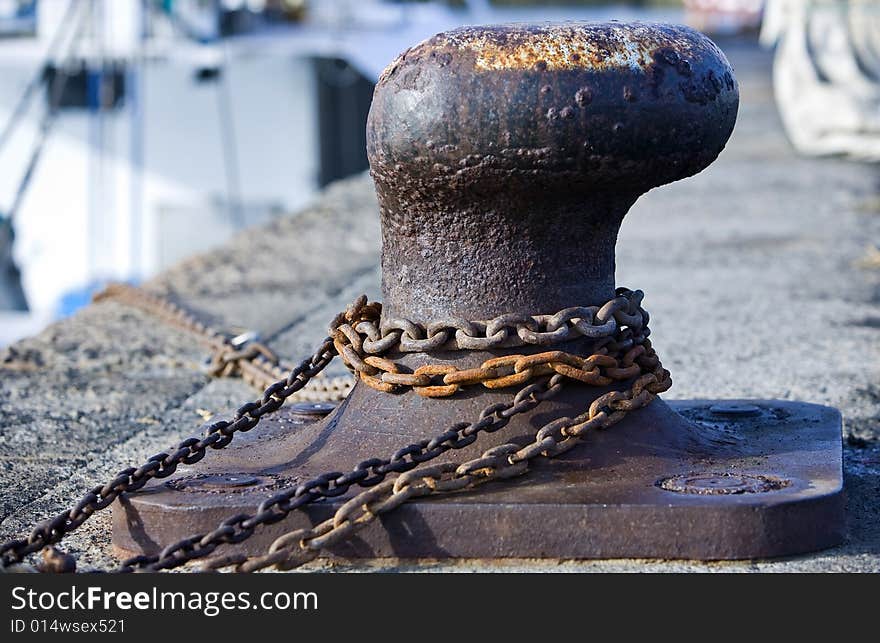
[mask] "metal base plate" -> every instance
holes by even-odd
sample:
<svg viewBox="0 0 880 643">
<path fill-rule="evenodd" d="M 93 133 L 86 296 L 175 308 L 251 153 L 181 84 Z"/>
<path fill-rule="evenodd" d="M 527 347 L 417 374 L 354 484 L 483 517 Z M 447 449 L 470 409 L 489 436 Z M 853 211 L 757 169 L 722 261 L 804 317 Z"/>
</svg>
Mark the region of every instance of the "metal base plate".
<svg viewBox="0 0 880 643">
<path fill-rule="evenodd" d="M 703 449 L 670 448 L 637 422 L 599 434 L 559 459 L 541 461 L 520 479 L 485 484 L 476 490 L 405 504 L 330 553 L 347 558 L 505 558 L 509 557 L 735 559 L 761 558 L 796 554 L 834 546 L 843 540 L 841 417 L 836 409 L 796 401 L 672 401 L 668 405 L 686 419 L 694 432 L 709 436 Z M 304 417 L 282 409 L 277 420 L 243 437 L 234 470 L 223 471 L 223 451 L 208 455 L 211 467 L 201 474 L 198 467 L 124 498 L 113 514 L 113 543 L 121 553 L 155 553 L 164 545 L 191 534 L 206 531 L 234 513 L 252 512 L 264 497 L 298 480 L 267 464 L 259 454 L 282 442 L 285 432 L 303 431 Z M 262 552 L 281 533 L 327 519 L 348 496 L 291 515 L 286 521 L 262 529 L 238 547 L 252 553 Z M 253 454 L 249 464 L 242 464 L 243 453 Z"/>
</svg>

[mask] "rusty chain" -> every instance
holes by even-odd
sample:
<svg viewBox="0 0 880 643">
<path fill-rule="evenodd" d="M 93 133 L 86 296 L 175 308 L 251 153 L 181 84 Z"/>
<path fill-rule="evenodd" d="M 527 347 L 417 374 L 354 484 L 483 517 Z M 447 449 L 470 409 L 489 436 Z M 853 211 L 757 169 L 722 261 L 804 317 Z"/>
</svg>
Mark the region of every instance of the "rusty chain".
<svg viewBox="0 0 880 643">
<path fill-rule="evenodd" d="M 612 304 L 608 317 L 615 320 L 616 336 L 607 336 L 599 342 L 599 353 L 586 359 L 556 351 L 532 356 L 518 356 L 511 364 L 515 377 L 506 381 L 508 386 L 551 372 L 555 373 L 523 388 L 509 404 L 493 404 L 486 408 L 476 422 L 459 424 L 433 438 L 403 448 L 386 460 L 375 458 L 364 461 L 347 474 L 327 473 L 292 489 L 284 490 L 263 502 L 254 516 L 238 515 L 227 520 L 211 533 L 186 538 L 165 548 L 158 556 L 138 556 L 124 562 L 117 572 L 169 569 L 211 554 L 220 545 L 240 542 L 250 536 L 258 526 L 278 522 L 291 512 L 323 498 L 339 497 L 353 485 L 386 489 L 385 478 L 392 473 L 403 474 L 449 450 L 458 449 L 472 443 L 480 432 L 493 432 L 505 426 L 513 416 L 530 410 L 559 391 L 563 378 L 577 371 L 573 379 L 589 383 L 604 382 L 611 370 L 644 373 L 627 392 L 614 391 L 599 398 L 611 411 L 610 415 L 594 403 L 586 415 L 574 419 L 571 426 L 592 428 L 614 424 L 627 412 L 645 405 L 672 382 L 647 341 L 647 314 L 640 310 L 641 292 L 621 289 L 616 298 L 589 318 L 595 323 L 600 311 Z M 52 558 L 60 555 L 52 546 L 87 520 L 94 513 L 109 506 L 119 495 L 142 488 L 150 479 L 170 476 L 180 464 L 193 464 L 204 458 L 208 448 L 221 449 L 231 442 L 237 432 L 246 432 L 258 424 L 262 416 L 274 412 L 330 363 L 340 349 L 353 353 L 359 324 L 380 319 L 381 306 L 362 297 L 334 319 L 330 334 L 316 352 L 283 378 L 268 386 L 260 399 L 241 406 L 230 420 L 214 422 L 206 429 L 205 437 L 184 439 L 172 453 L 159 453 L 140 467 L 123 469 L 112 481 L 95 487 L 72 508 L 36 526 L 27 539 L 11 541 L 0 546 L 0 564 L 3 568 L 23 561 L 26 556 L 42 549 Z M 169 302 L 150 294 L 132 303 L 163 304 L 157 308 L 169 320 L 227 347 L 223 337 Z M 375 509 L 379 514 L 415 496 L 392 485 L 391 494 L 380 507 L 372 496 L 366 498 L 365 516 Z M 332 532 L 305 534 L 313 549 L 319 550 L 342 538 L 348 527 L 335 526 Z M 539 438 L 522 462 L 538 455 L 556 455 L 545 443 L 549 436 L 539 433 Z M 254 355 L 266 355 L 259 347 L 245 357 L 232 356 L 224 363 L 252 363 Z M 466 484 L 460 480 L 439 485 L 438 490 L 446 490 L 456 485 L 471 486 L 470 468 Z M 458 371 L 462 379 L 443 386 L 461 385 L 477 374 Z M 276 559 L 285 548 L 280 545 L 268 555 Z M 491 379 L 508 376 L 495 375 L 474 380 L 484 384 Z M 565 433 L 563 443 L 581 433 Z M 616 356 L 609 355 L 609 346 L 618 351 Z M 132 293 L 119 292 L 123 300 Z M 237 560 L 244 571 L 250 567 Z M 496 365 L 484 365 L 480 368 L 493 369 Z M 632 300 L 640 314 L 634 314 Z M 341 329 L 355 329 L 354 335 Z M 445 476 L 454 471 L 443 468 Z M 494 478 L 507 477 L 503 471 Z M 634 326 L 622 328 L 630 320 Z"/>
<path fill-rule="evenodd" d="M 615 381 L 627 380 L 640 375 L 641 369 L 634 361 L 646 351 L 643 345 L 636 345 L 619 360 L 605 353 L 597 353 L 585 358 L 561 351 L 552 351 L 529 355 L 516 354 L 488 359 L 477 368 L 461 369 L 449 364 L 429 364 L 421 366 L 409 373 L 403 372 L 400 365 L 391 360 L 374 356 L 365 357 L 363 362 L 378 374 L 370 374 L 366 371 L 359 371 L 360 380 L 373 389 L 390 393 L 410 387 L 419 395 L 432 398 L 447 397 L 455 394 L 462 386 L 480 384 L 489 389 L 503 388 L 524 384 L 538 377 L 553 373 L 596 386 L 606 386 Z"/>
<path fill-rule="evenodd" d="M 622 392 L 613 391 L 597 398 L 585 413 L 573 418 L 563 417 L 547 423 L 536 432 L 533 442 L 525 446 L 510 443 L 496 446 L 484 452 L 480 457 L 461 463 L 443 463 L 418 467 L 360 493 L 343 504 L 332 517 L 317 525 L 288 532 L 275 540 L 264 555 L 251 557 L 241 554 L 234 554 L 207 561 L 204 570 L 215 570 L 234 565 L 237 571 L 252 572 L 272 566 L 282 570 L 290 570 L 313 560 L 323 551 L 348 538 L 367 526 L 378 517 L 413 499 L 433 494 L 467 490 L 489 481 L 506 479 L 527 473 L 530 461 L 540 456 L 550 458 L 560 455 L 575 446 L 587 432 L 607 428 L 623 419 L 627 412 L 645 407 L 660 393 L 669 389 L 671 381 L 668 371 L 658 365 L 657 369 L 638 378 L 630 389 Z M 562 375 L 556 374 L 547 380 L 548 392 L 562 386 Z"/>
<path fill-rule="evenodd" d="M 394 349 L 404 353 L 461 350 L 483 350 L 518 347 L 526 345 L 548 346 L 581 338 L 600 339 L 613 337 L 622 326 L 640 330 L 648 325 L 649 316 L 641 307 L 644 293 L 620 288 L 613 299 L 601 306 L 567 308 L 552 315 L 528 315 L 512 313 L 501 315 L 486 321 L 471 321 L 459 318 L 447 318 L 424 324 L 401 318 L 380 321 L 378 317 L 365 319 L 354 325 L 342 325 L 339 330 L 347 336 L 343 343 L 352 345 L 354 352 L 350 357 L 356 361 L 358 355 L 383 355 Z"/>
<path fill-rule="evenodd" d="M 206 369 L 207 374 L 214 377 L 240 377 L 248 384 L 261 392 L 278 380 L 284 378 L 291 369 L 268 347 L 255 339 L 255 333 L 244 333 L 234 336 L 225 334 L 199 320 L 194 314 L 166 298 L 126 284 L 111 284 L 94 296 L 94 301 L 114 301 L 147 312 L 171 326 L 194 335 L 211 353 Z M 339 401 L 345 398 L 353 386 L 354 380 L 350 377 L 318 378 L 310 382 L 308 386 L 291 396 L 291 401 Z"/>
<path fill-rule="evenodd" d="M 620 289 L 616 297 L 601 307 L 572 307 L 553 315 L 532 316 L 511 314 L 499 316 L 488 322 L 470 322 L 462 320 L 445 320 L 421 326 L 411 321 L 398 319 L 380 324 L 379 318 L 362 320 L 356 324 L 341 324 L 333 334 L 335 348 L 345 364 L 367 385 L 378 391 L 392 393 L 410 388 L 423 397 L 447 397 L 455 394 L 463 386 L 477 384 L 493 389 L 523 384 L 537 377 L 555 372 L 588 384 L 603 386 L 637 376 L 640 370 L 634 361 L 648 335 L 648 313 L 641 308 L 643 292 Z M 489 359 L 476 368 L 461 369 L 449 364 L 427 364 L 407 373 L 399 363 L 372 353 L 395 349 L 402 353 L 414 350 L 416 346 L 429 350 L 448 350 L 452 323 L 457 330 L 455 348 L 463 347 L 462 337 L 475 342 L 476 350 L 485 350 L 483 346 L 532 344 L 540 346 L 559 343 L 578 337 L 588 337 L 601 340 L 615 351 L 630 349 L 620 365 L 607 355 L 595 355 L 585 358 L 558 350 L 533 355 L 516 354 Z M 483 332 L 484 338 L 463 334 L 463 328 Z M 600 367 L 605 367 L 605 374 L 600 373 Z"/>
<path fill-rule="evenodd" d="M 149 458 L 142 466 L 125 468 L 106 484 L 96 486 L 78 501 L 76 505 L 37 525 L 26 538 L 7 542 L 0 546 L 0 568 L 22 562 L 26 556 L 58 542 L 68 533 L 78 528 L 96 512 L 105 509 L 121 494 L 141 489 L 149 480 L 165 478 L 174 473 L 180 464 L 194 464 L 204 458 L 209 448 L 218 449 L 225 447 L 232 441 L 236 433 L 249 431 L 259 423 L 263 415 L 276 411 L 288 398 L 301 389 L 330 363 L 336 355 L 332 339 L 327 336 L 315 353 L 290 371 L 288 375 L 269 386 L 258 400 L 246 403 L 237 409 L 231 420 L 222 420 L 211 423 L 202 438 L 188 438 L 180 442 L 171 453 L 162 452 Z M 347 321 L 355 321 L 364 302 L 362 298 L 334 319 L 334 325 Z M 169 307 L 162 307 L 163 314 L 169 314 L 170 319 L 185 321 L 184 314 L 176 313 L 168 301 Z"/>
<path fill-rule="evenodd" d="M 460 449 L 473 443 L 481 433 L 492 433 L 506 426 L 512 417 L 532 410 L 545 400 L 556 395 L 563 387 L 563 375 L 557 374 L 526 386 L 508 403 L 496 403 L 485 408 L 475 422 L 457 424 L 431 439 L 422 440 L 400 449 L 389 459 L 371 458 L 360 463 L 347 473 L 333 472 L 319 476 L 294 488 L 285 489 L 262 502 L 255 514 L 239 514 L 224 521 L 213 531 L 192 536 L 170 545 L 155 556 L 137 556 L 125 561 L 117 571 L 158 571 L 175 568 L 188 562 L 209 556 L 221 545 L 241 542 L 251 536 L 258 526 L 277 523 L 295 510 L 301 509 L 322 499 L 338 497 L 355 485 L 367 488 L 381 485 L 389 474 L 408 472 L 450 450 Z M 645 377 L 641 378 L 625 393 L 614 391 L 600 397 L 588 412 L 594 420 L 587 428 L 609 418 L 608 425 L 618 422 L 627 411 L 648 403 L 653 397 L 652 391 L 666 390 L 671 383 L 668 372 L 664 371 L 647 341 L 646 351 L 636 359 L 646 371 Z M 241 571 L 254 571 L 238 555 L 213 565 L 244 564 Z M 604 406 L 614 405 L 610 416 L 598 415 Z M 546 443 L 530 446 L 536 455 L 545 449 Z M 343 538 L 346 526 L 340 535 L 330 539 L 334 543 Z M 318 540 L 322 547 L 329 546 L 329 542 Z M 275 560 L 271 557 L 260 561 Z M 524 450 L 522 456 L 531 452 Z"/>
</svg>

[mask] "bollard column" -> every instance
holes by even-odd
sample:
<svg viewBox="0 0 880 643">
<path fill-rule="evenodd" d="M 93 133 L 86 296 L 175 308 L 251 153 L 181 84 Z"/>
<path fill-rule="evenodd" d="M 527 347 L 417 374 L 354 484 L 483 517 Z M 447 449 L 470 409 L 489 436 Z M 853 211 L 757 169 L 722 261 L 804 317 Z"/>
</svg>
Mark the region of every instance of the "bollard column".
<svg viewBox="0 0 880 643">
<path fill-rule="evenodd" d="M 583 357 L 596 353 L 607 339 L 585 331 L 538 341 L 526 318 L 600 306 L 615 297 L 614 250 L 618 229 L 631 205 L 649 189 L 699 173 L 719 155 L 734 127 L 739 91 L 727 59 L 707 37 L 681 26 L 614 23 L 467 27 L 438 35 L 406 51 L 385 70 L 376 88 L 367 129 L 368 155 L 380 205 L 382 229 L 383 310 L 378 329 L 398 334 L 381 355 L 411 372 L 428 365 L 470 370 L 493 358 L 557 350 Z M 723 559 L 787 555 L 837 544 L 842 536 L 839 413 L 826 407 L 781 401 L 691 401 L 669 404 L 657 399 L 558 458 L 534 460 L 527 476 L 405 505 L 382 517 L 382 525 L 334 547 L 333 554 L 351 557 L 643 557 Z M 238 512 L 251 512 L 271 492 L 334 471 L 343 472 L 372 457 L 387 457 L 411 443 L 430 439 L 456 423 L 476 421 L 491 404 L 509 401 L 517 389 L 467 387 L 442 400 L 402 391 L 374 376 L 372 387 L 361 381 L 335 411 L 319 421 L 301 409 L 283 410 L 203 463 L 130 497 L 114 517 L 114 542 L 122 551 L 151 551 Z M 530 414 L 515 415 L 503 429 L 439 456 L 435 463 L 473 458 L 500 443 L 528 444 L 538 429 L 555 418 L 579 415 L 603 394 L 631 386 L 635 377 L 603 386 L 569 385 Z M 328 518 L 350 493 L 295 513 L 237 546 L 257 552 L 281 533 Z"/>
</svg>

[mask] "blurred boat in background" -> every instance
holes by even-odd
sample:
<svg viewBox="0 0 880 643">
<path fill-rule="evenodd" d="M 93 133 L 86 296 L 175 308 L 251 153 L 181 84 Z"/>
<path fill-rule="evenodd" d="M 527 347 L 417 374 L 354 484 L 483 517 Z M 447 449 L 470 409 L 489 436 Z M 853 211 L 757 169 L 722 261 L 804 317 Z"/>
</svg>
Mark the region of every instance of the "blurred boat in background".
<svg viewBox="0 0 880 643">
<path fill-rule="evenodd" d="M 787 133 L 794 147 L 801 153 L 811 155 L 842 155 L 858 160 L 880 162 L 880 0 L 768 0 L 760 39 L 766 46 L 776 46 L 774 66 L 774 90 L 778 107 Z"/>
<path fill-rule="evenodd" d="M 733 34 L 758 30 L 761 24 L 765 0 L 683 0 L 685 11 L 685 19 L 688 24 L 707 33 L 718 34 Z"/>
</svg>

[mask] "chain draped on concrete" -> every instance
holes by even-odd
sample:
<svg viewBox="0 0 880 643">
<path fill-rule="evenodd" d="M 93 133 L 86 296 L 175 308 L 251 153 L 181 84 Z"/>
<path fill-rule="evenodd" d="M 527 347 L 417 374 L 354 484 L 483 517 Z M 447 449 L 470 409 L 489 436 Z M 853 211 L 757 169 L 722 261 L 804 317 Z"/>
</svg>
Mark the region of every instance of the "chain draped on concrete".
<svg viewBox="0 0 880 643">
<path fill-rule="evenodd" d="M 125 284 L 111 284 L 94 297 L 94 301 L 115 301 L 151 314 L 173 327 L 194 334 L 211 353 L 206 369 L 207 374 L 214 377 L 241 377 L 247 384 L 261 391 L 285 376 L 293 368 L 286 364 L 268 347 L 257 340 L 255 333 L 243 333 L 236 336 L 226 335 L 199 320 L 196 316 L 168 299 Z M 340 401 L 348 395 L 355 381 L 350 377 L 337 377 L 333 378 L 315 377 L 308 386 L 290 397 L 291 401 L 315 402 L 320 401 Z"/>
<path fill-rule="evenodd" d="M 393 390 L 408 386 L 430 396 L 451 395 L 462 385 L 478 383 L 493 388 L 526 384 L 509 403 L 489 404 L 474 423 L 460 423 L 432 438 L 402 448 L 390 457 L 365 460 L 348 473 L 328 473 L 266 499 L 254 515 L 241 514 L 225 520 L 215 530 L 172 543 L 156 556 L 137 556 L 123 562 L 118 572 L 164 570 L 210 556 L 219 546 L 245 541 L 259 526 L 276 523 L 295 510 L 325 498 L 339 497 L 356 484 L 367 489 L 342 505 L 333 518 L 310 529 L 293 531 L 276 540 L 265 555 L 251 558 L 236 555 L 208 560 L 210 570 L 235 564 L 240 571 L 252 571 L 273 565 L 288 570 L 316 557 L 320 551 L 344 539 L 384 513 L 413 498 L 474 487 L 488 480 L 500 480 L 524 473 L 530 461 L 538 456 L 552 457 L 568 450 L 588 431 L 612 426 L 632 410 L 640 409 L 672 385 L 668 371 L 663 369 L 647 338 L 647 313 L 641 309 L 642 292 L 619 289 L 616 298 L 601 308 L 571 308 L 552 316 L 504 315 L 486 323 L 443 320 L 423 328 L 409 322 L 402 330 L 400 320 L 378 327 L 382 307 L 361 297 L 331 322 L 330 334 L 312 355 L 266 389 L 260 399 L 241 406 L 230 420 L 213 421 L 202 438 L 184 439 L 173 452 L 156 454 L 140 467 L 123 469 L 113 480 L 92 489 L 74 507 L 36 526 L 28 537 L 0 545 L 0 567 L 21 563 L 30 554 L 44 549 L 43 571 L 69 571 L 75 567 L 71 558 L 52 546 L 122 494 L 140 489 L 151 479 L 171 476 L 180 464 L 194 464 L 205 456 L 208 448 L 219 449 L 228 445 L 237 433 L 248 431 L 298 393 L 338 355 L 367 383 Z M 594 355 L 585 358 L 559 351 L 487 360 L 479 369 L 456 370 L 430 369 L 407 374 L 392 362 L 367 351 L 366 344 L 376 351 L 380 345 L 384 351 L 437 337 L 446 337 L 439 347 L 459 349 L 471 339 L 541 345 L 562 341 L 548 336 L 559 331 L 559 336 L 598 338 Z M 527 412 L 558 393 L 566 379 L 599 386 L 636 377 L 626 391 L 612 391 L 597 398 L 583 415 L 556 419 L 537 431 L 534 442 L 524 448 L 509 443 L 489 450 L 480 458 L 459 464 L 422 465 L 445 452 L 472 444 L 481 432 L 494 432 L 504 427 L 514 415 Z M 170 323 L 204 336 L 228 356 L 223 366 L 247 364 L 270 358 L 261 346 L 238 357 L 227 339 L 161 298 L 125 286 L 111 297 L 150 310 Z M 433 384 L 422 376 L 442 378 L 442 382 Z"/>
</svg>

